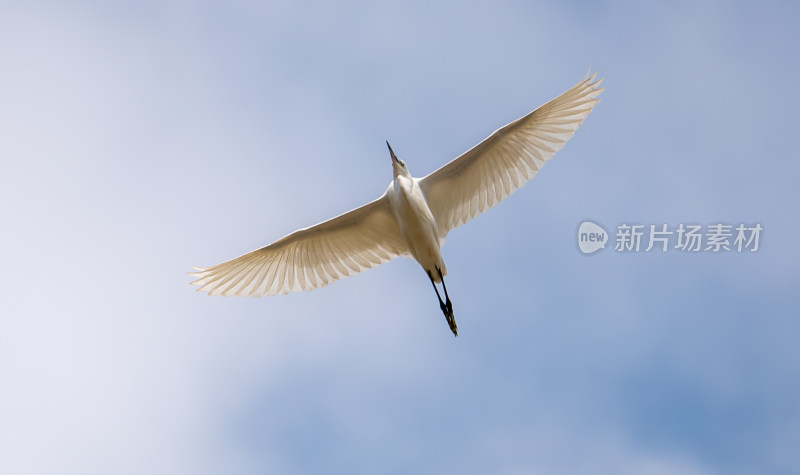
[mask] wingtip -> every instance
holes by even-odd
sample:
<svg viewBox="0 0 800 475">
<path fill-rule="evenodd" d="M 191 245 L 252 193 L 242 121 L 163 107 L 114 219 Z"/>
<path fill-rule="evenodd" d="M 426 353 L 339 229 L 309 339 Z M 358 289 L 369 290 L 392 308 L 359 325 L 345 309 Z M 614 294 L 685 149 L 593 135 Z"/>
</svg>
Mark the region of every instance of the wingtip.
<svg viewBox="0 0 800 475">
<path fill-rule="evenodd" d="M 209 268 L 205 268 L 196 266 L 189 266 L 195 271 L 193 272 L 187 272 L 187 276 L 188 275 L 195 277 L 203 277 L 203 275 L 208 269 Z"/>
</svg>

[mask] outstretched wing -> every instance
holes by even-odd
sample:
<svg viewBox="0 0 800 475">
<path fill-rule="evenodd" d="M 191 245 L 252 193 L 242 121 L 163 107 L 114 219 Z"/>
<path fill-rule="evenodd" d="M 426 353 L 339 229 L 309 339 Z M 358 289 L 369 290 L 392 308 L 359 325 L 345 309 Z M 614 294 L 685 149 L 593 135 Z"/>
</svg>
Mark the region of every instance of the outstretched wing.
<svg viewBox="0 0 800 475">
<path fill-rule="evenodd" d="M 268 296 L 302 290 L 310 290 L 327 285 L 339 279 L 384 263 L 395 257 L 409 253 L 390 208 L 388 199 L 385 195 L 379 199 L 332 219 L 308 228 L 301 229 L 267 246 L 226 262 L 207 268 L 199 268 L 192 275 L 200 278 L 191 284 L 198 286 L 198 291 L 208 291 L 209 295 L 240 296 Z"/>
<path fill-rule="evenodd" d="M 596 73 L 591 76 L 587 75 L 581 82 L 556 98 L 523 117 L 499 129 L 477 145 L 441 168 L 420 180 L 420 185 L 437 223 L 441 238 L 445 237 L 449 231 L 469 221 L 498 203 L 536 176 L 539 170 L 572 136 L 600 99 L 595 99 L 605 88 L 598 88 L 603 79 L 595 81 Z"/>
</svg>

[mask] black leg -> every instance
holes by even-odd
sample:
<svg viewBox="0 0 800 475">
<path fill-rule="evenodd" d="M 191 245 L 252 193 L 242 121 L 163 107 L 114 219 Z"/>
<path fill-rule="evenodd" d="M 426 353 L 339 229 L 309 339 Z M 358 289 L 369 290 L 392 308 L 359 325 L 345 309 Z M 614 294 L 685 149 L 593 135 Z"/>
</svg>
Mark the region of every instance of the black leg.
<svg viewBox="0 0 800 475">
<path fill-rule="evenodd" d="M 451 316 L 453 312 L 452 308 L 452 304 L 447 293 L 447 291 L 444 278 L 440 269 L 437 266 L 437 271 L 439 275 L 440 279 L 442 283 L 446 299 L 446 306 Z"/>
<path fill-rule="evenodd" d="M 440 309 L 441 307 L 442 311 L 446 313 L 446 306 L 444 302 L 442 300 L 438 291 L 438 289 L 435 284 L 435 282 L 430 272 L 427 272 L 428 275 L 433 287 L 435 291 L 440 304 Z"/>
<path fill-rule="evenodd" d="M 440 307 L 446 319 L 451 330 L 455 336 L 458 336 L 457 325 L 453 313 L 452 304 L 447 293 L 446 287 L 444 284 L 444 280 L 440 269 L 436 268 L 442 282 L 446 298 L 446 303 L 442 301 L 441 297 L 435 284 L 435 282 L 431 273 L 427 272 L 438 298 L 440 305 Z"/>
</svg>

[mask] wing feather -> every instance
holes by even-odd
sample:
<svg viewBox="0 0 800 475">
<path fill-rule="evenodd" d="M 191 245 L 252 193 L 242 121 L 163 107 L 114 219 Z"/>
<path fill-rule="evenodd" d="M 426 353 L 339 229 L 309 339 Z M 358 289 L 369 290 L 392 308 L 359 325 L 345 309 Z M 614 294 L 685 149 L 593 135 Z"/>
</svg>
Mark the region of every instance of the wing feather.
<svg viewBox="0 0 800 475">
<path fill-rule="evenodd" d="M 305 290 L 306 283 L 305 282 L 305 277 L 303 271 L 303 251 L 304 241 L 300 241 L 295 248 L 293 259 L 293 264 L 289 269 L 291 276 L 289 281 L 294 283 L 290 291 Z"/>
<path fill-rule="evenodd" d="M 317 280 L 316 286 L 320 287 L 328 285 L 329 281 L 320 261 L 318 256 L 319 242 L 310 241 L 310 263 L 313 267 L 313 271 L 316 276 Z"/>
<path fill-rule="evenodd" d="M 523 117 L 497 130 L 482 142 L 436 171 L 420 180 L 420 185 L 437 223 L 441 238 L 445 237 L 449 231 L 469 221 L 497 204 L 535 177 L 541 168 L 572 136 L 599 101 L 596 97 L 604 90 L 600 86 L 602 79 L 595 80 L 597 73 L 590 77 L 588 73 L 581 82 L 556 98 Z"/>
<path fill-rule="evenodd" d="M 385 194 L 379 199 L 323 223 L 299 230 L 267 246 L 236 258 L 208 268 L 199 268 L 192 275 L 199 278 L 191 283 L 197 286 L 199 291 L 207 291 L 209 295 L 240 296 L 267 296 L 322 287 L 339 279 L 373 267 L 398 256 L 409 254 L 389 205 L 388 198 Z"/>
<path fill-rule="evenodd" d="M 323 265 L 326 270 L 327 271 L 331 281 L 337 281 L 340 277 L 339 272 L 336 266 L 333 261 L 330 257 L 332 254 L 328 246 L 327 241 L 323 236 L 317 243 L 319 244 L 322 250 L 322 255 L 319 262 Z"/>
<path fill-rule="evenodd" d="M 313 259 L 313 247 L 312 242 L 307 242 L 306 244 L 304 265 L 306 277 L 309 279 L 310 287 L 305 290 L 310 290 L 319 286 L 315 270 L 315 267 Z"/>
</svg>

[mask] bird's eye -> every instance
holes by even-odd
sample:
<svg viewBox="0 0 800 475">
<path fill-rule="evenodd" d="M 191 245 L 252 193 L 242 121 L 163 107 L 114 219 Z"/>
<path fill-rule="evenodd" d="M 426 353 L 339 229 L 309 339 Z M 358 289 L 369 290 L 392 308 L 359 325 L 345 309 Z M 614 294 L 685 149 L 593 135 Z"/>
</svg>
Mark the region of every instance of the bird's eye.
<svg viewBox="0 0 800 475">
<path fill-rule="evenodd" d="M 404 169 L 406 166 L 405 162 L 401 160 L 400 163 L 402 167 L 403 165 Z"/>
</svg>

